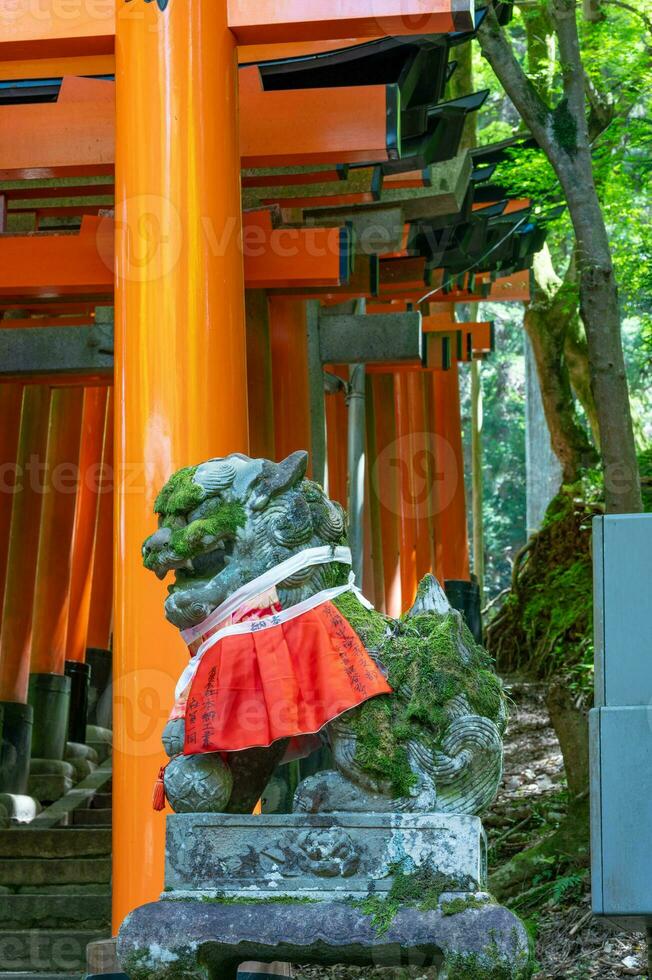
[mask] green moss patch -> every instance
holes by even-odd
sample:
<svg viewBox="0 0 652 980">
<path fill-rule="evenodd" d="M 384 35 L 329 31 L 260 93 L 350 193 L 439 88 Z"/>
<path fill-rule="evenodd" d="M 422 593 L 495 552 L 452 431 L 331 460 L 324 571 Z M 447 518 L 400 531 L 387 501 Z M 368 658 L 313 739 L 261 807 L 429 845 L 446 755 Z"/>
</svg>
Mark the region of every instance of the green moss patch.
<svg viewBox="0 0 652 980">
<path fill-rule="evenodd" d="M 530 540 L 515 562 L 512 589 L 501 610 L 487 628 L 487 645 L 502 672 L 522 671 L 538 679 L 571 672 L 579 686 L 589 690 L 592 682 L 593 652 L 593 568 L 591 548 L 593 517 L 603 513 L 601 482 L 595 479 L 587 479 L 578 484 L 564 487 L 550 504 L 543 527 Z"/>
<path fill-rule="evenodd" d="M 204 499 L 206 495 L 204 489 L 194 482 L 194 477 L 197 470 L 197 466 L 184 468 L 173 474 L 157 496 L 155 504 L 155 512 L 164 515 L 184 514 L 196 508 Z"/>
<path fill-rule="evenodd" d="M 446 962 L 447 980 L 530 980 L 533 973 L 533 967 L 529 962 L 515 965 L 505 959 L 499 952 L 497 947 L 493 945 L 488 950 L 486 956 L 457 954 L 447 957 Z"/>
<path fill-rule="evenodd" d="M 453 891 L 467 891 L 475 889 L 475 883 L 471 879 L 446 876 L 426 866 L 407 873 L 398 865 L 392 871 L 394 878 L 390 889 L 385 896 L 373 894 L 362 900 L 353 902 L 354 906 L 370 917 L 378 935 L 383 935 L 388 931 L 397 913 L 404 907 L 411 907 L 423 912 L 436 910 L 439 906 L 440 897 L 443 893 Z"/>
<path fill-rule="evenodd" d="M 206 517 L 194 521 L 187 526 L 173 531 L 171 541 L 171 546 L 176 555 L 182 558 L 190 558 L 203 552 L 213 539 L 220 540 L 226 538 L 233 539 L 239 528 L 244 527 L 246 520 L 244 506 L 236 501 L 222 504 L 217 504 L 214 513 Z"/>
<path fill-rule="evenodd" d="M 470 896 L 457 898 L 447 902 L 442 903 L 441 910 L 443 916 L 448 917 L 456 915 L 464 912 L 470 910 L 482 909 L 487 903 L 478 899 L 473 895 L 468 895 Z"/>
<path fill-rule="evenodd" d="M 486 652 L 476 644 L 470 632 L 457 614 L 424 614 L 393 621 L 372 610 L 365 609 L 354 594 L 348 593 L 336 600 L 336 604 L 370 651 L 377 654 L 388 675 L 388 681 L 398 696 L 372 698 L 351 714 L 351 724 L 357 740 L 356 762 L 375 780 L 390 782 L 395 796 L 407 796 L 417 781 L 408 761 L 408 742 L 418 740 L 434 751 L 439 749 L 450 721 L 444 706 L 457 695 L 465 695 L 473 711 L 498 722 L 503 709 L 504 696 L 501 682 L 492 669 L 492 662 Z"/>
</svg>

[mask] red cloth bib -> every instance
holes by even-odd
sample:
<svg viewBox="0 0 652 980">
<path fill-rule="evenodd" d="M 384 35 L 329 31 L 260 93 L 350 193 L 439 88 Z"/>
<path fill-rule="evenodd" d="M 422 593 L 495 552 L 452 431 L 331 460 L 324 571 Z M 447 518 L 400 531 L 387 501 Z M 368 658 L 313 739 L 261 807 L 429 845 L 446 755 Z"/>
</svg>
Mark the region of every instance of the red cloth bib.
<svg viewBox="0 0 652 980">
<path fill-rule="evenodd" d="M 185 712 L 186 730 L 184 755 L 217 752 L 231 752 L 256 747 L 266 747 L 278 740 L 317 733 L 331 720 L 377 695 L 392 693 L 392 689 L 351 626 L 332 602 L 328 601 L 291 620 L 263 629 L 253 621 L 251 632 L 223 637 L 204 654 L 189 690 Z"/>
</svg>

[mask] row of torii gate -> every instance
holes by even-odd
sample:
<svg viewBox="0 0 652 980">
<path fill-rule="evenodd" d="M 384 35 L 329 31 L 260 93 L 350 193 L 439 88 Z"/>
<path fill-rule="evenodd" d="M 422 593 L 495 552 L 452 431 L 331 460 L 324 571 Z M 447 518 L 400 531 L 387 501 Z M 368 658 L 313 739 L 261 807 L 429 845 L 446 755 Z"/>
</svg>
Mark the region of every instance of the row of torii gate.
<svg viewBox="0 0 652 980">
<path fill-rule="evenodd" d="M 484 13 L 465 0 L 53 0 L 0 0 L 0 458 L 4 481 L 0 519 L 0 701 L 22 719 L 31 683 L 64 676 L 67 663 L 83 663 L 87 647 L 114 648 L 114 923 L 161 891 L 164 821 L 150 809 L 151 785 L 160 752 L 159 737 L 186 652 L 163 616 L 161 588 L 141 566 L 141 541 L 153 529 L 153 501 L 160 486 L 177 467 L 236 451 L 280 459 L 299 447 L 312 450 L 312 474 L 352 511 L 354 541 L 366 590 L 379 607 L 394 615 L 411 602 L 420 576 L 431 569 L 446 580 L 470 580 L 458 374 L 459 364 L 488 356 L 494 343 L 491 323 L 456 322 L 457 304 L 528 300 L 531 257 L 542 244 L 546 228 L 532 223 L 529 201 L 510 201 L 492 179 L 504 147 L 463 148 L 464 121 L 484 102 L 485 92 L 446 99 L 457 46 L 471 40 Z"/>
</svg>

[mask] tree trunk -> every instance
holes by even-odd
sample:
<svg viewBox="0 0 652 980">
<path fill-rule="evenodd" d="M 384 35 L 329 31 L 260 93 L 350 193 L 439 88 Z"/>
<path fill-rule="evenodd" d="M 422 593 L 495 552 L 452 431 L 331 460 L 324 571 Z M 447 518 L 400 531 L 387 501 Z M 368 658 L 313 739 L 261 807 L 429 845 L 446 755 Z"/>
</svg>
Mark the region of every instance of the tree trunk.
<svg viewBox="0 0 652 980">
<path fill-rule="evenodd" d="M 562 466 L 564 483 L 573 483 L 583 467 L 597 463 L 597 457 L 577 417 L 569 373 L 564 354 L 565 344 L 569 321 L 575 314 L 573 306 L 569 307 L 564 296 L 564 285 L 554 272 L 547 246 L 535 257 L 533 296 L 524 316 L 524 326 L 531 342 L 539 376 L 543 404 L 553 449 Z"/>
<path fill-rule="evenodd" d="M 641 512 L 642 503 L 629 397 L 621 339 L 618 295 L 607 232 L 594 181 L 586 110 L 585 73 L 579 45 L 575 0 L 550 0 L 550 12 L 558 41 L 565 96 L 552 112 L 518 62 L 508 38 L 491 8 L 479 32 L 482 49 L 508 95 L 555 170 L 565 194 L 577 242 L 578 270 L 580 278 L 580 312 L 586 330 L 592 391 L 596 406 L 604 468 L 606 509 L 608 513 Z"/>
<path fill-rule="evenodd" d="M 596 409 L 604 471 L 606 509 L 608 513 L 638 513 L 642 511 L 642 503 L 637 458 L 624 356 L 622 347 L 618 293 L 607 234 L 593 179 L 590 150 L 578 148 L 576 157 L 560 163 L 557 172 L 565 192 L 577 239 L 580 281 L 580 312 L 586 333 L 592 393 Z"/>
<path fill-rule="evenodd" d="M 558 681 L 551 686 L 547 695 L 546 702 L 552 724 L 559 740 L 563 758 L 568 787 L 572 797 L 577 798 L 589 793 L 589 728 L 588 709 L 577 701 L 564 681 Z"/>
<path fill-rule="evenodd" d="M 578 312 L 569 323 L 565 339 L 564 350 L 565 358 L 573 391 L 584 409 L 596 449 L 600 450 L 600 436 L 596 405 L 591 386 L 591 375 L 588 354 L 588 347 L 584 330 Z"/>
</svg>

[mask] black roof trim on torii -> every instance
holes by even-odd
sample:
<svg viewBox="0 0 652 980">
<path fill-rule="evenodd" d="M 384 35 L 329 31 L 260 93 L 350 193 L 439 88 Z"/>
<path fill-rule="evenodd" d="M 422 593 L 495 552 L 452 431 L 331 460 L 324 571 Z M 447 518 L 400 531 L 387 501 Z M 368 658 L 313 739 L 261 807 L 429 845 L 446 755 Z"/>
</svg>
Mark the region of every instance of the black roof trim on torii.
<svg viewBox="0 0 652 980">
<path fill-rule="evenodd" d="M 265 91 L 358 86 L 385 84 L 398 84 L 401 91 L 404 108 L 435 103 L 444 97 L 446 85 L 456 67 L 456 62 L 449 63 L 449 52 L 453 48 L 474 38 L 487 10 L 476 13 L 475 30 L 437 35 L 417 35 L 405 37 L 383 37 L 355 45 L 318 53 L 256 63 Z"/>
</svg>

